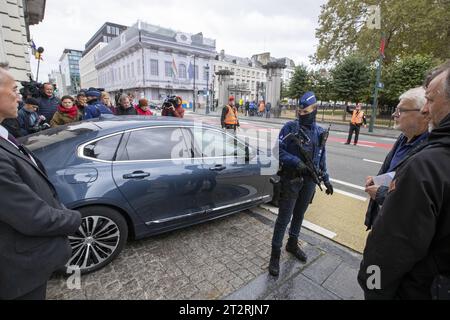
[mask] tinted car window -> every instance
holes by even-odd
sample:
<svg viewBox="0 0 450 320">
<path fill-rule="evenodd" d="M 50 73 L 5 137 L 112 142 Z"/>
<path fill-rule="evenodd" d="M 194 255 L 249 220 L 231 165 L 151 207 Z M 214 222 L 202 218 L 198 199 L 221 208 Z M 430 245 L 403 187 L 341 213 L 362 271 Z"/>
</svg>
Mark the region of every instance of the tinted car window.
<svg viewBox="0 0 450 320">
<path fill-rule="evenodd" d="M 96 141 L 85 146 L 83 150 L 83 155 L 87 157 L 101 160 L 112 161 L 116 152 L 119 143 L 122 135 L 118 133 L 118 135 L 113 136 Z"/>
<path fill-rule="evenodd" d="M 208 129 L 204 129 L 194 128 L 194 137 L 197 147 L 200 148 L 203 157 L 213 157 L 232 156 L 236 155 L 240 157 L 245 157 L 245 145 L 238 140 L 229 135 L 219 131 Z"/>
<path fill-rule="evenodd" d="M 190 158 L 190 153 L 188 153 L 182 131 L 178 128 L 151 128 L 151 129 L 132 131 L 126 144 L 126 146 L 117 160 L 161 160 L 187 158 Z"/>
</svg>

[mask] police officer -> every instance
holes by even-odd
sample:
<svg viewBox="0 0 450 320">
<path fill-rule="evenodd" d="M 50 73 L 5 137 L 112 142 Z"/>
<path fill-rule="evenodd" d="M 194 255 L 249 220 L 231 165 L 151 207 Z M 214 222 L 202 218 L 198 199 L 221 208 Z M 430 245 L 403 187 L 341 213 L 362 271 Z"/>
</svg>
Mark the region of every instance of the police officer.
<svg viewBox="0 0 450 320">
<path fill-rule="evenodd" d="M 272 241 L 272 249 L 269 267 L 269 273 L 274 276 L 279 275 L 279 263 L 283 238 L 288 224 L 292 216 L 286 250 L 291 253 L 302 262 L 307 262 L 307 257 L 298 244 L 298 239 L 304 215 L 314 195 L 316 184 L 307 165 L 307 160 L 300 152 L 300 147 L 307 153 L 317 171 L 321 173 L 321 177 L 325 185 L 327 194 L 333 194 L 333 188 L 329 181 L 327 172 L 324 146 L 321 146 L 321 138 L 326 131 L 316 124 L 317 102 L 314 92 L 307 92 L 302 96 L 298 113 L 298 120 L 291 121 L 285 124 L 279 133 L 279 155 L 281 167 L 280 173 L 281 193 L 279 203 L 279 211 L 274 230 Z"/>
</svg>

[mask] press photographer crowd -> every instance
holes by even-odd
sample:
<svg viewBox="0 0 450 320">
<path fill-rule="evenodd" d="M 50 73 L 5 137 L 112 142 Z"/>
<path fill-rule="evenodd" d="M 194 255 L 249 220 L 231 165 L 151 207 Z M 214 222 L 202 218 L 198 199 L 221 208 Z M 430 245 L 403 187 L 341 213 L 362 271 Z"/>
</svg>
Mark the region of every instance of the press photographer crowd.
<svg viewBox="0 0 450 320">
<path fill-rule="evenodd" d="M 98 117 L 102 114 L 125 115 L 137 115 L 150 116 L 154 115 L 150 107 L 150 103 L 146 98 L 142 98 L 133 103 L 137 99 L 130 93 L 123 93 L 122 89 L 114 98 L 114 103 L 108 93 L 102 88 L 92 88 L 80 90 L 76 96 L 65 95 L 60 98 L 55 95 L 55 86 L 51 83 L 39 83 L 30 79 L 30 81 L 25 82 L 21 82 L 22 87 L 20 91 L 21 98 L 18 107 L 18 118 L 6 119 L 1 123 L 14 137 L 18 138 L 44 130 L 49 128 Z M 167 96 L 164 100 L 161 106 L 153 106 L 157 109 L 161 109 L 161 115 L 166 116 L 184 118 L 184 110 L 182 104 L 182 98 L 179 96 Z"/>
</svg>

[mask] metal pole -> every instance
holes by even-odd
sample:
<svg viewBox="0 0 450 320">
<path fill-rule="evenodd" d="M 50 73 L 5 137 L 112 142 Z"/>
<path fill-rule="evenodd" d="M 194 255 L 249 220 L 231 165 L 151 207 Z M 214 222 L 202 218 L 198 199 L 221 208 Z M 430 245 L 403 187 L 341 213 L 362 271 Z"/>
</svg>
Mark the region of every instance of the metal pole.
<svg viewBox="0 0 450 320">
<path fill-rule="evenodd" d="M 372 114 L 370 119 L 369 132 L 373 132 L 376 116 L 378 101 L 378 91 L 380 87 L 381 71 L 383 58 L 383 54 L 380 50 L 380 55 L 379 55 L 377 71 L 376 81 L 374 95 L 374 101 L 372 107 Z M 384 41 L 384 33 L 382 36 L 382 41 Z"/>
<path fill-rule="evenodd" d="M 196 97 L 195 86 L 196 70 L 196 57 L 194 54 L 194 63 L 193 78 L 193 112 L 197 111 L 196 110 Z"/>
<path fill-rule="evenodd" d="M 206 114 L 209 114 L 210 111 L 209 106 L 209 65 L 207 64 L 206 68 L 207 84 L 206 88 L 207 88 L 206 105 Z"/>
<path fill-rule="evenodd" d="M 40 63 L 40 56 L 38 60 L 37 73 L 36 78 L 36 82 L 38 82 L 39 73 Z"/>
</svg>

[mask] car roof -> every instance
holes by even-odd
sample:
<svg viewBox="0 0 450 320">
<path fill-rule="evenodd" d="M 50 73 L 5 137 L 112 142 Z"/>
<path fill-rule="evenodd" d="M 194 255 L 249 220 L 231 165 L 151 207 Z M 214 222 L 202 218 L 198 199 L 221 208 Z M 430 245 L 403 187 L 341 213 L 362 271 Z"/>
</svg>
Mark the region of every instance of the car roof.
<svg viewBox="0 0 450 320">
<path fill-rule="evenodd" d="M 83 136 L 82 140 L 103 136 L 124 130 L 148 127 L 175 125 L 180 127 L 185 126 L 191 126 L 195 123 L 196 127 L 201 124 L 204 127 L 214 128 L 213 126 L 202 124 L 198 121 L 186 119 L 171 117 L 141 116 L 126 116 L 102 115 L 101 117 L 80 122 L 76 122 L 48 129 L 19 139 L 22 144 L 28 147 L 33 151 L 40 148 L 49 146 L 75 139 L 77 140 Z"/>
</svg>

